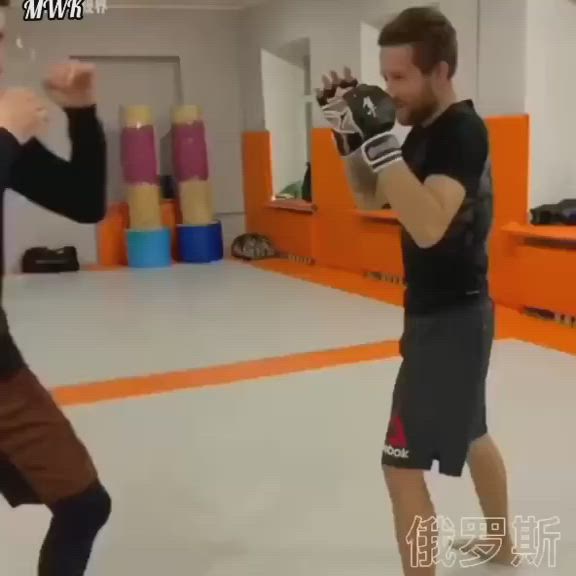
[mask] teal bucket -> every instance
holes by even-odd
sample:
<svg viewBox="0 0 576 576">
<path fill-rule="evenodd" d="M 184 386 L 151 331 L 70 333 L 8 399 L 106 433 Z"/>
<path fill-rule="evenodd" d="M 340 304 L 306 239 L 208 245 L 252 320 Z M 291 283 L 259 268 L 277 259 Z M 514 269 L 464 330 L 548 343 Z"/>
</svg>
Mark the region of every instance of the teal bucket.
<svg viewBox="0 0 576 576">
<path fill-rule="evenodd" d="M 127 230 L 127 239 L 128 265 L 132 268 L 164 268 L 172 265 L 172 245 L 171 230 L 167 228 L 151 230 Z"/>
</svg>

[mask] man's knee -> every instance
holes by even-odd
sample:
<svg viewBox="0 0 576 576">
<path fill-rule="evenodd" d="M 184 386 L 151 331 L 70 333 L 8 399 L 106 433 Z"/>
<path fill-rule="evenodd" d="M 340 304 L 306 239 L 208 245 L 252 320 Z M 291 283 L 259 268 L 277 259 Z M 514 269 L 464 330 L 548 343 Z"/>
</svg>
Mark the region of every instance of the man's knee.
<svg viewBox="0 0 576 576">
<path fill-rule="evenodd" d="M 85 491 L 79 494 L 62 501 L 53 506 L 52 509 L 54 520 L 61 529 L 74 532 L 76 536 L 89 536 L 97 534 L 102 527 L 106 524 L 110 516 L 112 507 L 111 499 L 108 493 L 100 483 L 96 483 Z"/>
<path fill-rule="evenodd" d="M 395 466 L 395 465 L 383 462 L 382 464 L 382 468 L 385 478 L 392 480 L 399 478 L 403 478 L 408 476 L 412 476 L 416 474 L 421 474 L 422 470 L 415 469 L 402 466 Z"/>
<path fill-rule="evenodd" d="M 393 467 L 389 465 L 383 463 L 382 468 L 385 481 L 389 491 L 394 492 L 396 487 L 400 484 L 399 469 Z"/>
<path fill-rule="evenodd" d="M 400 497 L 406 494 L 410 494 L 417 490 L 426 489 L 424 470 L 401 467 L 388 464 L 382 461 L 382 468 L 385 480 L 389 493 L 392 498 Z"/>
</svg>

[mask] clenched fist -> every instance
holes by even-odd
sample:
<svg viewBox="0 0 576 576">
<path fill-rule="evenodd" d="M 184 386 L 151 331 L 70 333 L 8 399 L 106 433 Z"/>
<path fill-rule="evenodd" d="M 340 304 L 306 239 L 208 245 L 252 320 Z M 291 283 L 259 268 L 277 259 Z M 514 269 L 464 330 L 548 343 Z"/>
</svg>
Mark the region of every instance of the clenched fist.
<svg viewBox="0 0 576 576">
<path fill-rule="evenodd" d="M 26 88 L 10 88 L 0 92 L 0 127 L 9 131 L 22 145 L 39 134 L 45 127 L 48 121 L 47 103 L 31 90 Z"/>
<path fill-rule="evenodd" d="M 94 80 L 94 65 L 74 60 L 69 60 L 58 64 L 50 69 L 44 81 L 44 87 L 49 98 L 56 104 L 63 108 L 79 108 L 91 106 L 95 104 Z"/>
</svg>

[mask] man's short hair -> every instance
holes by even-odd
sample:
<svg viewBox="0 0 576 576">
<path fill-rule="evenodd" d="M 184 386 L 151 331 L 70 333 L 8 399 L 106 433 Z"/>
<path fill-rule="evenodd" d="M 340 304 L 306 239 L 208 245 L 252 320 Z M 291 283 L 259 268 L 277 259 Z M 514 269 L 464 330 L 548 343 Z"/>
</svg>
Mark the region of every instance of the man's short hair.
<svg viewBox="0 0 576 576">
<path fill-rule="evenodd" d="M 457 69 L 458 57 L 458 50 L 457 35 L 455 29 L 449 20 L 438 9 L 431 7 L 413 7 L 403 11 L 384 26 L 380 33 L 378 44 L 382 47 L 404 45 L 412 45 L 414 52 L 414 62 L 424 74 L 429 74 L 440 62 L 447 62 L 449 69 L 449 78 L 453 77 Z"/>
</svg>

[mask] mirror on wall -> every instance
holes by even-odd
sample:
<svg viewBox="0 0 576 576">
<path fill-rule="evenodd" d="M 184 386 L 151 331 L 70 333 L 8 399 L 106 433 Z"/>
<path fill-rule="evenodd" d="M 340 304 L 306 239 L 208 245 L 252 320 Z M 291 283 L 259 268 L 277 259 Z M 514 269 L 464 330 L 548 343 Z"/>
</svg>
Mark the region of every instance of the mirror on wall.
<svg viewBox="0 0 576 576">
<path fill-rule="evenodd" d="M 310 67 L 310 44 L 308 39 L 302 39 L 284 45 L 273 51 L 262 50 L 261 55 L 263 99 L 264 103 L 265 125 L 271 136 L 272 183 L 274 199 L 312 201 L 310 170 L 313 104 Z"/>
</svg>

